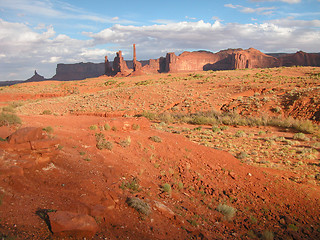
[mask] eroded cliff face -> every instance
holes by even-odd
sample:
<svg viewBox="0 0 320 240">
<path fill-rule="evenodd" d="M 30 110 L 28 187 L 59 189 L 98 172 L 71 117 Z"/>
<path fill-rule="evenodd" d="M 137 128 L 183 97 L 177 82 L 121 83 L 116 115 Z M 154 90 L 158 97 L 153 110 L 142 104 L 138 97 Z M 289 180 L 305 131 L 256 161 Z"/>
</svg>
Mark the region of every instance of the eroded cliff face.
<svg viewBox="0 0 320 240">
<path fill-rule="evenodd" d="M 58 64 L 56 70 L 56 74 L 50 79 L 53 80 L 59 80 L 63 81 L 74 80 L 81 80 L 87 78 L 98 77 L 104 74 L 105 74 L 105 63 L 77 63 L 75 64 Z"/>
<path fill-rule="evenodd" d="M 109 62 L 107 56 L 104 63 L 87 63 L 65 64 L 57 64 L 56 73 L 50 80 L 60 80 L 64 81 L 73 80 L 81 80 L 87 78 L 98 77 L 102 75 L 113 76 L 118 76 L 139 75 L 149 73 L 176 72 L 189 71 L 226 70 L 250 68 L 269 68 L 283 66 L 320 66 L 320 54 L 311 54 L 300 51 L 294 54 L 280 55 L 276 57 L 264 54 L 258 50 L 251 48 L 245 50 L 241 49 L 230 49 L 224 50 L 214 53 L 206 51 L 184 52 L 178 56 L 172 52 L 166 54 L 166 57 L 161 57 L 157 59 L 152 59 L 144 61 L 137 61 L 135 45 L 133 47 L 133 60 L 127 61 L 124 60 L 121 51 L 118 52 L 113 62 Z M 36 73 L 32 78 L 26 81 L 38 81 L 47 80 Z"/>
<path fill-rule="evenodd" d="M 244 50 L 240 50 L 232 54 L 232 62 L 231 69 L 235 69 L 256 68 L 263 68 L 276 67 L 280 66 L 280 62 L 277 58 L 270 56 L 267 55 L 255 49 L 251 48 L 250 49 Z"/>
<path fill-rule="evenodd" d="M 306 53 L 302 51 L 298 51 L 297 53 L 293 54 L 288 54 L 284 56 L 280 57 L 279 58 L 281 67 L 282 66 L 320 66 L 320 54 Z"/>
<path fill-rule="evenodd" d="M 221 51 L 217 53 L 213 53 L 204 51 L 192 52 L 185 52 L 178 56 L 173 53 L 168 53 L 166 57 L 166 72 L 192 71 L 209 70 L 229 70 L 233 69 L 254 68 L 258 68 L 275 67 L 279 66 L 279 59 L 267 55 L 255 49 L 251 48 L 246 50 L 238 49 L 230 49 Z"/>
</svg>

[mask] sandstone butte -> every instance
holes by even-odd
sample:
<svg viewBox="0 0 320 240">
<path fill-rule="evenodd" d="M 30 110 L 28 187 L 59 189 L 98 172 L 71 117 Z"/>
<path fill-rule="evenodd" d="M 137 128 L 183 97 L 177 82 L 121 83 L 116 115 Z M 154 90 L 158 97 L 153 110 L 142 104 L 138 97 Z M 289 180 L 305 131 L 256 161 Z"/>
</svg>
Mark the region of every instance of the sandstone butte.
<svg viewBox="0 0 320 240">
<path fill-rule="evenodd" d="M 307 53 L 300 51 L 293 54 L 277 54 L 267 55 L 258 50 L 253 48 L 245 49 L 232 49 L 222 50 L 216 53 L 205 51 L 184 52 L 178 56 L 174 52 L 167 53 L 165 57 L 141 61 L 137 61 L 136 46 L 134 43 L 133 48 L 133 60 L 129 61 L 125 61 L 122 55 L 122 51 L 117 52 L 113 62 L 109 61 L 106 55 L 104 63 L 93 63 L 57 64 L 56 73 L 51 79 L 46 79 L 35 72 L 34 76 L 27 80 L 27 82 L 34 82 L 46 80 L 58 80 L 62 81 L 73 80 L 78 80 L 105 75 L 110 76 L 135 76 L 139 75 L 169 72 L 172 73 L 192 71 L 225 70 L 261 68 L 269 68 L 285 66 L 287 67 L 294 66 L 320 66 L 320 55 L 313 53 Z"/>
</svg>

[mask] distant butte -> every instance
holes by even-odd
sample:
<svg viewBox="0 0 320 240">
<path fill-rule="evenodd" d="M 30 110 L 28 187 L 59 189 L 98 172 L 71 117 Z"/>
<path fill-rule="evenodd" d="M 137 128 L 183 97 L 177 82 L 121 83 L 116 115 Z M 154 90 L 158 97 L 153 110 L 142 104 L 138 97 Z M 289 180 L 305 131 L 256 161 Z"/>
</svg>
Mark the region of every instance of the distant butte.
<svg viewBox="0 0 320 240">
<path fill-rule="evenodd" d="M 103 75 L 112 76 L 136 76 L 145 74 L 170 72 L 170 73 L 191 71 L 226 70 L 253 68 L 269 68 L 285 66 L 320 66 L 320 54 L 312 53 L 307 53 L 300 51 L 293 54 L 265 54 L 258 50 L 253 48 L 245 49 L 232 49 L 222 50 L 216 53 L 205 51 L 184 52 L 178 56 L 172 52 L 166 54 L 166 57 L 161 57 L 157 59 L 152 59 L 144 61 L 137 61 L 136 52 L 136 45 L 133 43 L 133 60 L 129 61 L 124 60 L 121 51 L 117 52 L 113 62 L 109 62 L 107 55 L 104 63 L 95 63 L 57 64 L 56 73 L 51 79 L 46 79 L 35 71 L 35 75 L 25 81 L 29 82 L 33 81 L 56 80 L 60 81 L 77 80 L 81 80 L 87 78 L 98 77 Z"/>
</svg>

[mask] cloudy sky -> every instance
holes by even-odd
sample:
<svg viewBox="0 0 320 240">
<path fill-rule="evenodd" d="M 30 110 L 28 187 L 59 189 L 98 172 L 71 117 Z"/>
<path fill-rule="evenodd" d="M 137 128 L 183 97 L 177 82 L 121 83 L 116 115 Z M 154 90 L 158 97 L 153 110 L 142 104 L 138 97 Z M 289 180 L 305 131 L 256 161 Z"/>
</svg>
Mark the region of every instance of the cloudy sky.
<svg viewBox="0 0 320 240">
<path fill-rule="evenodd" d="M 320 0 L 228 0 L 224 1 L 216 0 L 163 0 L 159 1 L 145 0 L 124 0 L 118 1 L 95 0 L 0 0 L 0 81 L 9 80 L 24 80 L 32 76 L 35 69 L 47 78 L 54 76 L 56 63 L 103 62 L 105 54 L 112 60 L 116 51 L 122 50 L 126 59 L 132 59 L 132 44 L 137 43 L 137 56 L 139 60 L 163 57 L 166 52 L 175 52 L 179 54 L 185 50 L 207 50 L 215 52 L 229 48 L 245 48 L 253 47 L 263 52 L 295 52 L 299 50 L 307 52 L 320 52 Z"/>
</svg>

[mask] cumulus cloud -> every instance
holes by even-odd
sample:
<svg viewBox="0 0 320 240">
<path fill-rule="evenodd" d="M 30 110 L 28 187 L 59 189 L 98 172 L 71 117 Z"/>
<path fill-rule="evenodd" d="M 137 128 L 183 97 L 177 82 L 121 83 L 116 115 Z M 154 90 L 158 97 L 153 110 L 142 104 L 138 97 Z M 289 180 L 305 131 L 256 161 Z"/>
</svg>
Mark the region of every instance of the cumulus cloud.
<svg viewBox="0 0 320 240">
<path fill-rule="evenodd" d="M 249 24 L 229 23 L 223 24 L 219 21 L 215 21 L 213 24 L 202 21 L 194 22 L 183 22 L 159 25 L 135 27 L 137 26 L 129 26 L 115 25 L 100 32 L 96 33 L 85 33 L 88 37 L 92 38 L 95 44 L 113 43 L 121 48 L 126 49 L 130 52 L 130 47 L 132 43 L 137 43 L 137 47 L 141 49 L 139 53 L 147 58 L 156 52 L 159 54 L 161 50 L 176 49 L 207 49 L 217 51 L 221 49 L 241 47 L 246 48 L 253 47 L 266 52 L 285 51 L 289 49 L 303 50 L 311 52 L 318 51 L 317 45 L 320 34 L 318 27 L 318 20 L 308 21 L 289 19 L 281 19 L 259 24 Z"/>
<path fill-rule="evenodd" d="M 291 52 L 301 50 L 308 52 L 319 52 L 318 44 L 320 37 L 320 20 L 296 20 L 292 17 L 270 21 L 259 24 L 222 23 L 218 20 L 211 22 L 198 21 L 194 22 L 171 22 L 164 24 L 156 24 L 149 26 L 115 25 L 98 32 L 89 32 L 83 33 L 88 40 L 78 40 L 62 34 L 57 35 L 52 26 L 43 26 L 39 29 L 32 28 L 25 24 L 8 22 L 0 19 L 0 54 L 1 63 L 0 80 L 6 80 L 10 77 L 21 79 L 27 79 L 36 68 L 40 74 L 50 77 L 54 75 L 56 63 L 61 62 L 66 63 L 89 62 L 103 62 L 106 54 L 111 60 L 115 56 L 114 51 L 122 50 L 126 59 L 132 59 L 132 44 L 136 43 L 138 60 L 162 57 L 168 52 L 174 52 L 178 54 L 185 50 L 209 50 L 214 52 L 229 48 L 246 48 L 253 47 L 264 52 Z"/>
<path fill-rule="evenodd" d="M 254 13 L 262 15 L 269 15 L 273 13 L 272 9 L 273 10 L 277 9 L 274 7 L 267 7 L 253 8 L 245 7 L 241 5 L 225 4 L 224 6 L 229 8 L 238 9 L 241 11 L 239 12 L 248 13 Z"/>
</svg>

